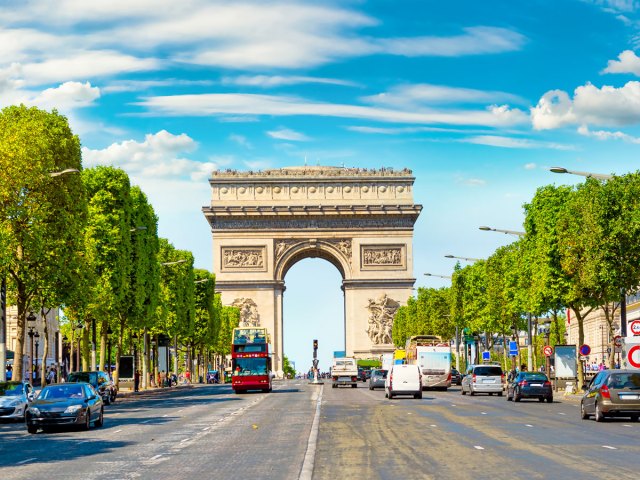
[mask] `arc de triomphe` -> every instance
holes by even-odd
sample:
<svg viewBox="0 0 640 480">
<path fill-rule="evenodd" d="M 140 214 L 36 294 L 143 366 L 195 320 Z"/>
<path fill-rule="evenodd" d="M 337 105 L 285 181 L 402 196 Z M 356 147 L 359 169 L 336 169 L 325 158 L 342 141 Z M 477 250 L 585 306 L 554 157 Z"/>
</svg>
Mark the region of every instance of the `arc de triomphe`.
<svg viewBox="0 0 640 480">
<path fill-rule="evenodd" d="M 422 207 L 413 203 L 413 177 L 411 171 L 378 170 L 334 167 L 291 167 L 264 171 L 215 171 L 210 180 L 212 195 L 211 205 L 202 209 L 212 229 L 216 290 L 222 294 L 222 304 L 241 307 L 241 324 L 268 327 L 275 353 L 273 369 L 281 375 L 283 352 L 283 297 L 286 272 L 299 260 L 310 257 L 320 257 L 332 263 L 341 272 L 344 297 L 346 353 L 361 358 L 371 358 L 393 350 L 391 335 L 392 322 L 396 309 L 410 297 L 415 280 L 413 276 L 413 229 Z"/>
</svg>

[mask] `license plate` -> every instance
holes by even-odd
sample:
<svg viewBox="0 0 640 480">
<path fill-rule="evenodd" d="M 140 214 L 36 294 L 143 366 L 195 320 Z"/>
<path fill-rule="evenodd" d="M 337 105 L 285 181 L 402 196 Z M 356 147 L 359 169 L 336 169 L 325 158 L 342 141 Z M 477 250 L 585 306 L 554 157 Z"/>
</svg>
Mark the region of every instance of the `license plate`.
<svg viewBox="0 0 640 480">
<path fill-rule="evenodd" d="M 483 383 L 495 383 L 495 379 L 483 379 Z"/>
<path fill-rule="evenodd" d="M 542 387 L 542 384 L 531 384 L 532 387 Z"/>
<path fill-rule="evenodd" d="M 640 399 L 640 395 L 634 394 L 619 394 L 619 398 L 622 400 L 636 400 Z"/>
</svg>

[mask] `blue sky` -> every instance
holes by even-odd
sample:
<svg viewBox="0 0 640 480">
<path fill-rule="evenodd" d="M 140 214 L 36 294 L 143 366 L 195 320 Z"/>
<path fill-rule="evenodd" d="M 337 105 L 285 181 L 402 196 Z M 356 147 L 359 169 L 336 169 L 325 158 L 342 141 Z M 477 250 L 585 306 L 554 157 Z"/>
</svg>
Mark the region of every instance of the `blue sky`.
<svg viewBox="0 0 640 480">
<path fill-rule="evenodd" d="M 480 224 L 509 229 L 522 229 L 523 206 L 544 183 L 577 183 L 580 178 L 549 173 L 548 167 L 559 165 L 574 170 L 620 174 L 638 169 L 640 138 L 640 2 L 634 0 L 474 1 L 343 1 L 339 2 L 159 0 L 98 0 L 18 1 L 0 0 L 0 106 L 23 103 L 63 112 L 82 141 L 84 167 L 104 164 L 120 166 L 145 190 L 159 215 L 160 232 L 178 248 L 193 250 L 198 267 L 212 269 L 211 236 L 200 210 L 209 200 L 208 176 L 214 168 L 261 169 L 311 164 L 374 168 L 411 168 L 416 176 L 415 201 L 425 207 L 414 232 L 416 286 L 445 286 L 446 280 L 423 277 L 423 272 L 450 274 L 454 263 L 442 256 L 486 257 L 513 237 L 478 231 Z M 342 349 L 342 299 L 339 274 L 328 264 L 312 259 L 298 263 L 288 274 L 285 298 L 285 353 L 305 370 L 311 362 L 311 339 L 321 340 L 321 368 L 327 368 L 331 351 Z M 323 299 L 313 308 L 307 308 L 313 298 Z"/>
</svg>

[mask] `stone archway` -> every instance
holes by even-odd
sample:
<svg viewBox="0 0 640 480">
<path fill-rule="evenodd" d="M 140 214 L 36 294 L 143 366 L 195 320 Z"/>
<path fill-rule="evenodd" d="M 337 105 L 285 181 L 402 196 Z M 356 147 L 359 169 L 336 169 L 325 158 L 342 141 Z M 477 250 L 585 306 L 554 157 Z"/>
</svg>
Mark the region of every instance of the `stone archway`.
<svg viewBox="0 0 640 480">
<path fill-rule="evenodd" d="M 275 352 L 274 367 L 280 374 L 283 359 L 282 308 L 285 275 L 293 265 L 304 258 L 319 257 L 331 262 L 342 274 L 345 308 L 345 346 L 348 355 L 367 358 L 393 350 L 391 339 L 392 320 L 396 309 L 410 297 L 415 280 L 412 270 L 413 258 L 413 228 L 422 207 L 413 203 L 413 177 L 410 171 L 351 169 L 332 167 L 294 167 L 259 172 L 215 171 L 211 179 L 212 201 L 203 211 L 212 228 L 216 287 L 221 293 L 223 304 L 240 306 L 241 322 L 268 327 Z"/>
</svg>

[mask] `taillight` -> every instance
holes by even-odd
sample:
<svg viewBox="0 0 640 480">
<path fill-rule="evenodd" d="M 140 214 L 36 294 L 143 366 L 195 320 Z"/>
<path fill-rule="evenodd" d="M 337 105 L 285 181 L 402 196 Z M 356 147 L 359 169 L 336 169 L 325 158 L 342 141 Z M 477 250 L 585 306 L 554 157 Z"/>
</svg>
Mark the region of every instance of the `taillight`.
<svg viewBox="0 0 640 480">
<path fill-rule="evenodd" d="M 522 381 L 517 384 L 522 387 L 528 385 L 528 382 L 525 380 Z"/>
<path fill-rule="evenodd" d="M 357 381 L 357 377 L 351 377 L 351 379 L 354 383 L 355 382 Z"/>
<path fill-rule="evenodd" d="M 545 381 L 544 384 L 545 387 L 547 387 L 551 386 L 551 382 L 549 381 Z"/>
<path fill-rule="evenodd" d="M 501 383 L 505 383 L 505 377 L 504 372 L 501 376 Z"/>
<path fill-rule="evenodd" d="M 448 376 L 448 381 L 450 382 L 452 379 L 452 375 L 450 372 Z"/>
<path fill-rule="evenodd" d="M 476 381 L 476 374 L 473 374 L 472 377 L 472 382 L 475 383 Z"/>
<path fill-rule="evenodd" d="M 605 385 L 604 385 L 600 388 L 600 392 L 603 398 L 610 399 L 610 393 L 608 387 Z"/>
</svg>

